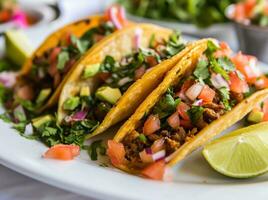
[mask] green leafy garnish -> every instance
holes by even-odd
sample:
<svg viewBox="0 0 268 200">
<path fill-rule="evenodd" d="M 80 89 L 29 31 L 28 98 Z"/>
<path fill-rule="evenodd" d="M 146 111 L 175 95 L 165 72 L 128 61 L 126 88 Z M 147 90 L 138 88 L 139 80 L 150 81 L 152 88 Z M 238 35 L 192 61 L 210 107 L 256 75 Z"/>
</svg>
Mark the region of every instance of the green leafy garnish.
<svg viewBox="0 0 268 200">
<path fill-rule="evenodd" d="M 87 149 L 88 149 L 88 153 L 92 161 L 94 161 L 98 160 L 98 155 L 105 155 L 106 153 L 106 149 L 104 145 L 103 144 L 102 140 L 98 140 L 93 142 L 92 143 Z"/>
<path fill-rule="evenodd" d="M 226 110 L 230 110 L 231 108 L 231 106 L 229 102 L 230 98 L 230 94 L 229 90 L 225 87 L 223 87 L 219 89 L 220 94 L 221 98 L 221 100 Z"/>
<path fill-rule="evenodd" d="M 218 60 L 217 60 L 219 65 L 225 70 L 228 71 L 233 71 L 235 70 L 235 66 L 234 65 L 230 59 L 226 57 L 220 57 L 222 58 L 218 58 Z"/>
<path fill-rule="evenodd" d="M 147 141 L 147 139 L 145 135 L 143 134 L 139 134 L 139 136 L 138 137 L 141 142 L 146 143 Z"/>
<path fill-rule="evenodd" d="M 192 108 L 190 108 L 187 112 L 187 113 L 189 116 L 193 124 L 197 123 L 200 118 L 202 117 L 204 110 L 204 108 L 200 106 L 192 106 Z"/>
<path fill-rule="evenodd" d="M 208 78 L 209 78 L 210 75 L 208 67 L 208 62 L 205 60 L 200 60 L 198 63 L 196 68 L 194 72 L 193 73 L 197 79 L 198 78 L 200 80 L 204 80 Z"/>
</svg>

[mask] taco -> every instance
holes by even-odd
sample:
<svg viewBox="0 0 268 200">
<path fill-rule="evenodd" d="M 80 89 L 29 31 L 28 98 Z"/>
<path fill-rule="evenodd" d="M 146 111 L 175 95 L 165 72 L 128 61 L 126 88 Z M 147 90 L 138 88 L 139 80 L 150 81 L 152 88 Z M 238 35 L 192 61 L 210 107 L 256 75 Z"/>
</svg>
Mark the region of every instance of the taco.
<svg viewBox="0 0 268 200">
<path fill-rule="evenodd" d="M 34 113 L 40 112 L 47 108 L 56 104 L 62 88 L 67 78 L 75 68 L 78 61 L 87 55 L 94 45 L 107 36 L 127 25 L 126 21 L 122 14 L 121 7 L 111 7 L 104 16 L 93 16 L 70 24 L 56 31 L 50 35 L 24 64 L 21 71 L 18 76 L 16 84 L 14 88 L 14 94 L 12 106 L 22 105 L 24 109 Z"/>
<path fill-rule="evenodd" d="M 92 51 L 90 55 L 87 59 L 82 60 L 69 78 L 64 86 L 60 97 L 57 116 L 58 116 L 58 122 L 64 129 L 68 133 L 75 131 L 80 131 L 86 134 L 86 139 L 103 132 L 113 125 L 121 121 L 131 115 L 148 94 L 161 82 L 165 73 L 175 65 L 190 49 L 194 47 L 197 43 L 189 43 L 186 48 L 182 41 L 179 33 L 160 27 L 148 24 L 141 24 L 127 28 L 114 34 L 112 41 L 104 40 L 98 44 L 99 51 Z M 199 43 L 205 42 L 201 40 Z"/>
<path fill-rule="evenodd" d="M 259 103 L 268 97 L 268 90 L 267 79 L 258 69 L 256 65 L 257 61 L 255 57 L 244 55 L 240 53 L 233 55 L 231 50 L 226 43 L 216 43 L 216 41 L 208 40 L 206 44 L 202 44 L 195 47 L 185 56 L 168 72 L 163 81 L 142 103 L 131 117 L 125 123 L 119 130 L 113 140 L 109 140 L 107 153 L 113 165 L 128 172 L 159 180 L 163 179 L 165 172 L 166 166 L 172 166 L 213 137 L 243 118 L 248 113 Z"/>
</svg>

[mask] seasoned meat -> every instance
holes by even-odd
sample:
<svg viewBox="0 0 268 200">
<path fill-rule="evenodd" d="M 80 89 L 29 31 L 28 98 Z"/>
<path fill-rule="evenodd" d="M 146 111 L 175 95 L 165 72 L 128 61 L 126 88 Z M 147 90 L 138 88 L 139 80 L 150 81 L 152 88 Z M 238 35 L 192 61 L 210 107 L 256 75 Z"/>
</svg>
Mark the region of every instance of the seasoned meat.
<svg viewBox="0 0 268 200">
<path fill-rule="evenodd" d="M 200 118 L 195 125 L 198 129 L 199 130 L 200 130 L 207 126 L 209 124 L 205 121 L 204 121 L 203 117 L 200 117 Z"/>
<path fill-rule="evenodd" d="M 236 100 L 238 103 L 242 101 L 244 98 L 243 93 L 230 92 L 231 96 L 231 98 Z"/>
<path fill-rule="evenodd" d="M 208 108 L 213 110 L 217 112 L 221 111 L 221 110 L 225 109 L 224 105 L 222 103 L 218 104 L 214 103 L 205 103 L 202 105 L 204 108 Z"/>
<path fill-rule="evenodd" d="M 204 119 L 206 122 L 210 122 L 215 120 L 219 118 L 220 116 L 219 114 L 214 111 L 214 110 L 209 108 L 205 108 L 203 114 Z"/>
<path fill-rule="evenodd" d="M 180 128 L 175 132 L 172 133 L 171 138 L 172 139 L 176 141 L 182 143 L 180 144 L 184 143 L 185 139 L 187 135 L 185 131 L 182 127 L 178 127 Z"/>
<path fill-rule="evenodd" d="M 169 138 L 165 138 L 165 146 L 166 152 L 167 154 L 171 154 L 175 151 L 180 147 L 180 143 L 176 141 Z"/>
<path fill-rule="evenodd" d="M 154 141 L 159 139 L 162 137 L 157 134 L 150 134 L 152 135 L 148 135 L 147 137 L 150 141 L 154 142 Z"/>
</svg>

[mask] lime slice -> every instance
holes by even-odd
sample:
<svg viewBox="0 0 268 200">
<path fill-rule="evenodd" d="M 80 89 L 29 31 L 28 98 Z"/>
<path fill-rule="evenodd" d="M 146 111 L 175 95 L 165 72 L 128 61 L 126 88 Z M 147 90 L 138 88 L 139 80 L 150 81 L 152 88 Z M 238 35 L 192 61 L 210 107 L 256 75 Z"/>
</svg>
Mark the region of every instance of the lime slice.
<svg viewBox="0 0 268 200">
<path fill-rule="evenodd" d="M 230 177 L 239 178 L 248 178 L 257 176 L 264 173 L 268 171 L 268 122 L 264 122 L 237 130 L 221 138 L 214 140 L 210 144 L 206 145 L 203 151 L 203 155 L 211 166 L 217 171 L 222 174 Z"/>
<path fill-rule="evenodd" d="M 8 57 L 11 61 L 20 66 L 23 65 L 26 59 L 32 55 L 33 49 L 26 35 L 20 30 L 11 30 L 6 32 L 5 33 L 6 53 L 7 59 Z"/>
</svg>

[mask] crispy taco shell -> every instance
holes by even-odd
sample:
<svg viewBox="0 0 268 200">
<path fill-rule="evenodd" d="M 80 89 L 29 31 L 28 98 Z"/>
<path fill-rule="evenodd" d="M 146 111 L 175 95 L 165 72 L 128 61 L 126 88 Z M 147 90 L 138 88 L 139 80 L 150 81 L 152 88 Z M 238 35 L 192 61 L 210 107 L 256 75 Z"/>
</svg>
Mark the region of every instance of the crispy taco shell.
<svg viewBox="0 0 268 200">
<path fill-rule="evenodd" d="M 92 28 L 97 27 L 101 22 L 105 20 L 105 16 L 91 16 L 89 17 L 75 22 L 65 26 L 54 32 L 48 36 L 45 40 L 39 47 L 25 63 L 22 68 L 20 72 L 20 76 L 18 78 L 18 84 L 20 81 L 20 77 L 29 73 L 30 73 L 32 67 L 33 61 L 34 58 L 37 57 L 42 56 L 44 52 L 48 50 L 57 46 L 59 42 L 65 34 L 70 32 L 75 36 L 79 38 L 80 37 L 87 31 Z M 46 103 L 46 104 L 41 107 L 37 112 L 40 112 L 47 108 L 52 106 L 56 104 L 60 94 L 62 88 L 68 77 L 70 76 L 77 65 L 75 63 L 67 74 L 63 79 L 60 84 Z M 90 48 L 85 54 L 89 53 L 90 52 L 92 48 Z M 87 56 L 83 55 L 80 59 L 84 59 L 82 58 Z"/>
<path fill-rule="evenodd" d="M 195 67 L 199 57 L 203 54 L 207 47 L 207 43 L 202 43 L 194 48 L 185 56 L 181 60 L 175 67 L 171 69 L 165 77 L 161 84 L 147 97 L 137 109 L 133 115 L 129 118 L 119 130 L 115 136 L 113 141 L 121 142 L 125 136 L 135 130 L 139 126 L 140 122 L 146 113 L 148 113 L 159 100 L 163 94 L 167 91 L 168 88 L 176 83 L 187 74 L 191 74 Z M 227 128 L 231 126 L 240 120 L 246 115 L 257 105 L 261 102 L 268 97 L 268 89 L 264 89 L 255 93 L 235 106 L 233 109 L 198 132 L 198 134 L 194 136 L 189 140 L 184 143 L 178 150 L 173 153 L 171 157 L 167 163 L 168 166 L 173 166 L 184 158 L 193 151 L 203 145 L 215 136 L 220 133 Z M 136 169 L 130 168 L 124 164 L 119 166 L 115 166 L 129 173 L 140 174 L 140 172 Z"/>
<path fill-rule="evenodd" d="M 98 79 L 94 78 L 86 80 L 81 80 L 81 75 L 85 66 L 97 63 L 101 63 L 108 54 L 117 60 L 131 53 L 134 47 L 133 44 L 133 39 L 137 29 L 141 29 L 142 31 L 141 47 L 148 47 L 152 34 L 157 38 L 168 39 L 172 32 L 171 30 L 148 24 L 141 24 L 133 26 L 127 28 L 114 34 L 112 37 L 108 37 L 102 41 L 82 60 L 80 62 L 65 84 L 61 94 L 58 109 L 58 122 L 62 121 L 66 115 L 63 109 L 63 104 L 68 97 L 76 95 L 79 91 L 81 86 L 86 85 L 91 86 L 91 90 L 94 90 L 98 84 Z M 156 66 L 150 71 L 146 73 L 143 77 L 135 82 L 124 94 L 108 113 L 105 118 L 95 131 L 91 134 L 88 134 L 87 139 L 103 132 L 113 125 L 129 117 L 146 97 L 162 80 L 165 73 L 169 70 L 184 56 L 195 46 L 200 43 L 206 43 L 203 41 L 199 41 L 199 42 L 189 43 L 185 49 L 175 56 L 162 62 Z"/>
</svg>

